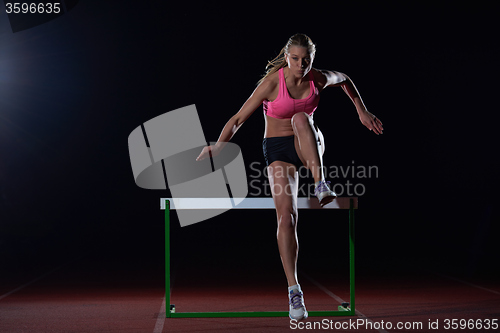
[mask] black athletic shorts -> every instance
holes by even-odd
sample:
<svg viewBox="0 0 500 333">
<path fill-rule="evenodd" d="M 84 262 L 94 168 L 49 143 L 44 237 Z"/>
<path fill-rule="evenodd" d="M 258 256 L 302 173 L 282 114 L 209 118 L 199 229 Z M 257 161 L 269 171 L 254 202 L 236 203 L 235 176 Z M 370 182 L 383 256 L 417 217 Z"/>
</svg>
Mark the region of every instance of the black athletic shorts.
<svg viewBox="0 0 500 333">
<path fill-rule="evenodd" d="M 298 168 L 303 165 L 296 151 L 294 141 L 295 135 L 290 135 L 292 136 L 279 137 L 263 138 L 263 151 L 266 162 L 268 166 L 275 161 L 281 161 L 293 164 Z"/>
</svg>

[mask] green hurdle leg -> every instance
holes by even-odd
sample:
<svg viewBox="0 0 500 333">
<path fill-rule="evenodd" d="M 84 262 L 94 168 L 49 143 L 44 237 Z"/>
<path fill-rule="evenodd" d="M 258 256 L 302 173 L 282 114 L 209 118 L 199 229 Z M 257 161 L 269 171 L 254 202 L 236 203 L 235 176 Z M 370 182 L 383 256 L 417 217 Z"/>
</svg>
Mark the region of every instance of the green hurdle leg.
<svg viewBox="0 0 500 333">
<path fill-rule="evenodd" d="M 350 267 L 350 310 L 354 316 L 355 310 L 355 243 L 354 236 L 355 238 L 354 225 L 354 200 L 350 198 L 349 219 L 349 245 Z"/>
<path fill-rule="evenodd" d="M 170 201 L 166 199 L 165 204 L 165 301 L 166 317 L 170 319 L 172 310 L 170 303 Z"/>
</svg>

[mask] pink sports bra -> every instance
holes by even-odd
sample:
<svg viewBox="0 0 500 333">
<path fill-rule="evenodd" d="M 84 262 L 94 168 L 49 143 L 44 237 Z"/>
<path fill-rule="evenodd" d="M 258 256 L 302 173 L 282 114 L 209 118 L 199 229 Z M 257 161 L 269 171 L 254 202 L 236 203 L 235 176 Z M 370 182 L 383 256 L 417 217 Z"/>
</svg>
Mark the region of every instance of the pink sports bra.
<svg viewBox="0 0 500 333">
<path fill-rule="evenodd" d="M 279 93 L 276 99 L 272 102 L 267 100 L 263 101 L 263 108 L 264 114 L 274 118 L 283 119 L 291 119 L 296 113 L 303 112 L 311 116 L 318 106 L 320 96 L 317 88 L 315 87 L 311 72 L 308 73 L 310 86 L 310 92 L 309 96 L 303 99 L 293 99 L 289 94 L 286 86 L 283 68 L 279 69 Z"/>
</svg>

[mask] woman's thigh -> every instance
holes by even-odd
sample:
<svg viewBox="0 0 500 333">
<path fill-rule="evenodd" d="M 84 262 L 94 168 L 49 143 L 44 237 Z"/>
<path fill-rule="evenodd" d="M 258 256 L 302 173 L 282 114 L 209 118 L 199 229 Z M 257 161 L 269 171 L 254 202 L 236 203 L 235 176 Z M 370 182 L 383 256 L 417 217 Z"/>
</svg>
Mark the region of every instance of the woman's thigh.
<svg viewBox="0 0 500 333">
<path fill-rule="evenodd" d="M 321 157 L 323 156 L 325 149 L 324 137 L 321 131 L 317 125 L 314 122 L 312 117 L 306 114 L 305 113 L 305 117 L 307 117 L 312 131 L 315 138 L 316 143 L 319 155 Z M 295 134 L 295 140 L 294 142 L 297 153 L 303 164 L 306 165 L 306 162 L 301 153 L 299 144 L 298 138 Z"/>
<path fill-rule="evenodd" d="M 296 217 L 297 209 L 297 203 L 298 185 L 299 179 L 297 169 L 294 165 L 286 162 L 278 161 L 274 161 L 268 168 L 268 174 L 271 190 L 278 216 L 278 218 L 283 214 L 294 214 Z"/>
</svg>

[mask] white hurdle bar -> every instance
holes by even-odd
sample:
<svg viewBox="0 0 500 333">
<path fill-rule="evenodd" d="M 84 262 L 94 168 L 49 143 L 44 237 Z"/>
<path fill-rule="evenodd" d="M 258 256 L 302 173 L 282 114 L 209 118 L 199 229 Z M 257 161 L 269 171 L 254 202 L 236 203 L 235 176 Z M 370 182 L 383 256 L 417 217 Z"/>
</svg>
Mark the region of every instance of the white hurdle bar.
<svg viewBox="0 0 500 333">
<path fill-rule="evenodd" d="M 288 316 L 288 311 L 267 311 L 245 312 L 176 312 L 175 305 L 170 303 L 170 210 L 216 209 L 275 209 L 273 198 L 246 197 L 248 198 L 163 198 L 159 201 L 161 210 L 165 210 L 165 288 L 166 318 L 199 318 L 222 317 L 277 317 Z M 338 306 L 338 310 L 308 311 L 310 317 L 343 316 L 355 316 L 355 276 L 354 253 L 354 212 L 358 207 L 358 197 L 339 197 L 323 207 L 319 205 L 317 198 L 313 197 L 309 198 L 305 197 L 297 198 L 297 209 L 342 209 L 349 210 L 349 258 L 350 303 L 344 303 Z"/>
<path fill-rule="evenodd" d="M 273 198 L 263 197 L 248 197 L 246 198 L 162 198 L 160 201 L 160 209 L 164 211 L 166 199 L 170 202 L 170 210 L 215 209 L 275 209 Z M 351 209 L 351 199 L 353 204 L 353 210 L 358 208 L 358 197 L 339 197 L 323 207 L 320 206 L 316 197 L 306 198 L 308 197 L 299 197 L 297 200 L 297 209 Z M 234 202 L 239 202 L 238 204 L 234 204 Z"/>
</svg>

